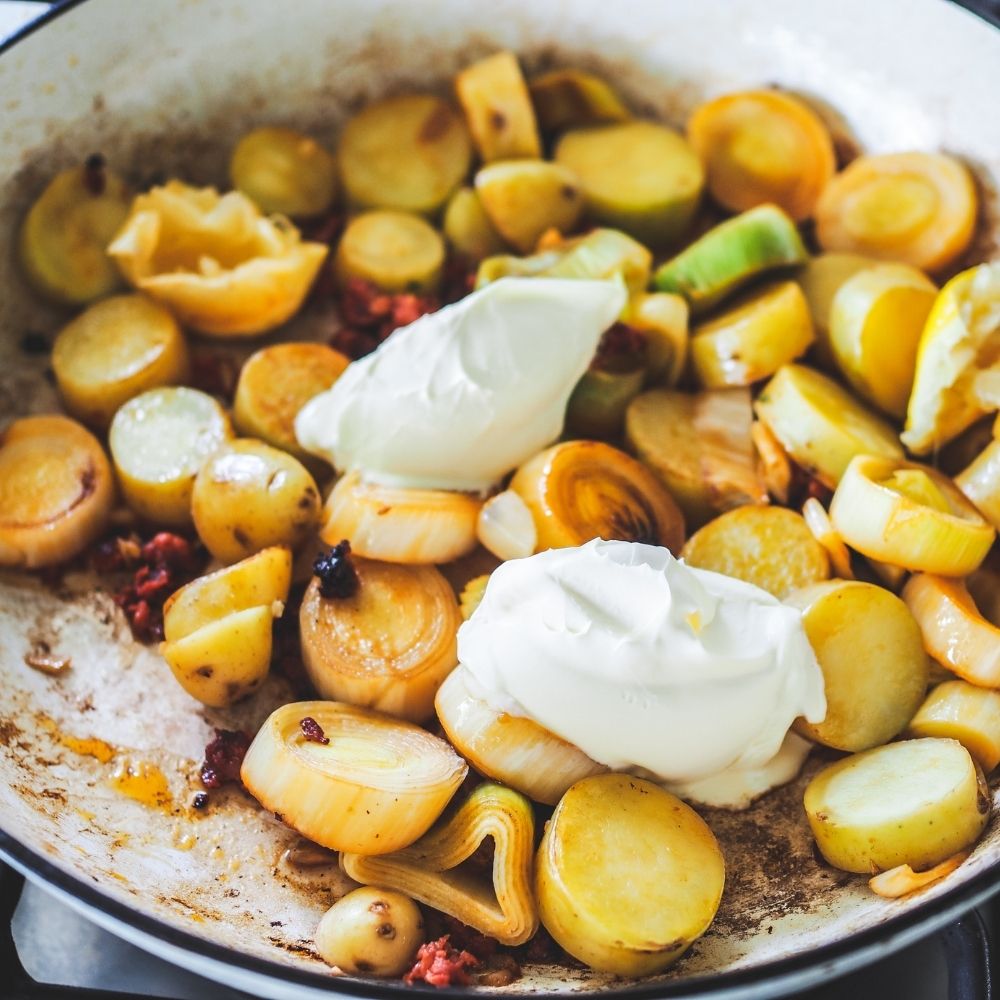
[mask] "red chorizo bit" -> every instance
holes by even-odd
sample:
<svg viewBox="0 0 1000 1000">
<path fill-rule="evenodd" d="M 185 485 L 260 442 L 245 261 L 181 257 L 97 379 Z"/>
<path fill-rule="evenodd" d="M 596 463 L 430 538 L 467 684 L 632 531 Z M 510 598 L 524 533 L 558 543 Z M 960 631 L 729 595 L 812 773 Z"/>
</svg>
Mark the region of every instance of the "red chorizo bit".
<svg viewBox="0 0 1000 1000">
<path fill-rule="evenodd" d="M 97 573 L 108 573 L 124 571 L 135 567 L 142 557 L 142 546 L 139 537 L 133 533 L 127 536 L 115 536 L 102 540 L 90 553 L 90 564 Z"/>
<path fill-rule="evenodd" d="M 330 741 L 320 724 L 316 720 L 311 717 L 304 717 L 300 722 L 300 728 L 304 737 L 307 741 L 314 742 L 323 745 L 328 745 Z"/>
<path fill-rule="evenodd" d="M 409 985 L 421 981 L 439 988 L 455 985 L 469 985 L 471 979 L 465 970 L 477 966 L 480 962 L 475 956 L 466 951 L 460 951 L 450 945 L 448 934 L 434 941 L 423 944 L 418 950 L 415 963 L 411 969 L 402 978 Z"/>
<path fill-rule="evenodd" d="M 376 349 L 379 342 L 375 336 L 355 328 L 345 326 L 339 329 L 328 341 L 329 345 L 353 360 L 363 357 Z"/>
<path fill-rule="evenodd" d="M 313 571 L 319 579 L 321 597 L 328 599 L 342 599 L 351 597 L 356 594 L 360 584 L 356 569 L 351 559 L 351 549 L 349 541 L 344 539 L 327 552 L 319 551 L 313 563 Z"/>
<path fill-rule="evenodd" d="M 470 927 L 451 915 L 441 914 L 442 924 L 454 948 L 474 954 L 482 960 L 491 959 L 497 952 L 500 947 L 499 942 Z"/>
<path fill-rule="evenodd" d="M 642 331 L 618 321 L 602 335 L 590 367 L 594 370 L 603 370 L 619 359 L 641 357 L 646 353 L 647 337 Z"/>
<path fill-rule="evenodd" d="M 216 729 L 214 738 L 206 745 L 205 758 L 200 770 L 200 780 L 206 788 L 217 789 L 227 782 L 240 782 L 240 768 L 252 740 L 245 732 L 220 729 Z"/>
</svg>

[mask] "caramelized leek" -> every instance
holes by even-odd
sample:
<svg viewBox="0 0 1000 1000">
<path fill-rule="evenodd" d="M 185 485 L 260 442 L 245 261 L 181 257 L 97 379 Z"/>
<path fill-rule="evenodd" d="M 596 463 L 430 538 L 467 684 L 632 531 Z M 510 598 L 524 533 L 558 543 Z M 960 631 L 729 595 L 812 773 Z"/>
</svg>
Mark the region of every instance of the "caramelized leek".
<svg viewBox="0 0 1000 1000">
<path fill-rule="evenodd" d="M 344 871 L 356 881 L 400 891 L 511 947 L 522 944 L 533 936 L 539 924 L 532 884 L 534 836 L 534 816 L 530 802 L 516 791 L 491 784 L 481 784 L 456 811 L 415 844 L 388 856 L 372 857 L 356 852 L 344 852 L 341 861 Z M 461 868 L 489 837 L 494 845 L 492 872 L 480 874 Z"/>
<path fill-rule="evenodd" d="M 532 720 L 497 711 L 470 689 L 468 671 L 460 666 L 442 684 L 435 701 L 438 718 L 450 742 L 477 771 L 515 789 L 537 802 L 554 805 L 575 782 L 587 776 L 605 772 L 607 768 L 591 759 L 575 746 L 553 734 Z"/>
<path fill-rule="evenodd" d="M 871 878 L 868 883 L 873 892 L 885 898 L 895 899 L 905 896 L 947 876 L 957 869 L 969 856 L 970 851 L 963 851 L 926 870 L 915 872 L 907 863 L 880 873 Z"/>
<path fill-rule="evenodd" d="M 537 541 L 537 533 L 531 511 L 518 494 L 511 490 L 505 490 L 492 497 L 485 503 L 480 511 L 477 523 L 477 536 L 481 544 L 498 558 L 503 560 L 525 557 L 535 553 Z"/>
<path fill-rule="evenodd" d="M 854 579 L 849 552 L 841 537 L 833 527 L 826 510 L 817 498 L 811 497 L 806 500 L 802 510 L 802 514 L 807 526 L 817 540 L 827 552 L 833 571 L 837 577 L 847 580 Z"/>
<path fill-rule="evenodd" d="M 416 722 L 424 721 L 432 714 L 434 697 L 440 684 L 457 663 L 456 634 L 461 618 L 453 590 L 434 566 L 405 566 L 356 558 L 353 562 L 359 583 L 353 596 L 324 598 L 320 579 L 314 579 L 307 589 L 299 612 L 303 663 L 312 682 L 320 696 L 373 709 Z"/>
<path fill-rule="evenodd" d="M 994 440 L 986 447 L 975 461 L 956 477 L 955 483 L 996 528 L 1000 528 L 1000 441 Z"/>
<path fill-rule="evenodd" d="M 927 574 L 915 574 L 906 584 L 901 595 L 919 624 L 926 649 L 935 660 L 962 679 L 983 687 L 1000 687 L 1000 629 L 981 615 L 966 587 L 961 581 Z"/>
<path fill-rule="evenodd" d="M 910 569 L 949 576 L 961 577 L 973 571 L 984 559 L 993 542 L 995 531 L 947 477 L 933 469 L 915 464 L 868 456 L 859 456 L 851 462 L 837 488 L 830 507 L 831 522 L 846 543 L 866 556 Z"/>
<path fill-rule="evenodd" d="M 331 702 L 314 701 L 286 704 L 270 714 L 248 750 L 241 769 L 241 780 L 248 791 L 267 809 L 309 839 L 329 849 L 367 855 L 392 853 L 413 843 L 431 827 L 464 780 L 468 767 L 445 742 L 416 726 L 368 710 Z M 306 719 L 313 720 L 322 737 L 310 726 L 301 724 Z"/>
<path fill-rule="evenodd" d="M 988 775 L 1000 762 L 1000 692 L 971 684 L 963 680 L 950 680 L 939 684 L 931 690 L 909 725 L 908 734 L 913 737 L 938 737 L 955 739 L 964 745 Z"/>
</svg>

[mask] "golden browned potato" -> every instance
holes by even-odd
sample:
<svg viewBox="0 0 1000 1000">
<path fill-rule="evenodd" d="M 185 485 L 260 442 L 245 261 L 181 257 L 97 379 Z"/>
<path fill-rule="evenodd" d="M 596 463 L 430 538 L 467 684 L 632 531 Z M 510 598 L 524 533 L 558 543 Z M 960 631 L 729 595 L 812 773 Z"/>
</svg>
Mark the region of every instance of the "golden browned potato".
<svg viewBox="0 0 1000 1000">
<path fill-rule="evenodd" d="M 916 870 L 934 866 L 976 842 L 989 818 L 991 798 L 987 784 L 969 752 L 956 740 L 924 738 L 889 744 L 840 760 L 819 772 L 805 788 L 804 807 L 819 849 L 829 863 L 846 871 L 869 875 L 907 863 Z"/>
<path fill-rule="evenodd" d="M 800 718 L 795 724 L 796 731 L 813 740 L 840 750 L 861 751 L 887 742 L 902 731 L 920 706 L 927 688 L 929 665 L 916 621 L 904 603 L 891 592 L 873 584 L 858 581 L 834 580 L 810 586 L 790 595 L 785 601 L 802 611 L 803 625 L 824 676 L 827 704 L 825 720 L 811 724 Z"/>
<path fill-rule="evenodd" d="M 316 932 L 315 941 L 316 949 L 325 962 L 348 974 L 365 976 L 398 977 L 412 965 L 417 950 L 424 940 L 424 922 L 418 906 L 410 897 L 399 892 L 371 887 L 360 887 L 343 896 L 323 915 Z"/>
<path fill-rule="evenodd" d="M 567 952 L 596 969 L 630 977 L 654 974 L 673 964 L 708 928 L 718 908 L 725 879 L 725 863 L 719 846 L 709 827 L 692 809 L 654 783 L 620 773 L 585 778 L 568 789 L 546 827 L 536 860 L 536 891 L 542 924 Z"/>
<path fill-rule="evenodd" d="M 797 589 L 830 578 L 829 556 L 812 534 L 801 515 L 785 508 L 760 505 L 745 505 L 726 512 L 712 520 L 688 539 L 681 553 L 689 565 L 734 577 L 756 585 L 782 599 Z"/>
<path fill-rule="evenodd" d="M 60 414 L 19 418 L 0 433 L 0 566 L 35 568 L 63 562 L 75 556 L 98 537 L 108 521 L 114 499 L 114 481 L 110 465 L 98 441 L 78 423 Z"/>
<path fill-rule="evenodd" d="M 135 294 L 110 297 L 92 305 L 61 330 L 53 345 L 52 366 L 63 402 L 69 411 L 83 421 L 100 428 L 107 427 L 118 408 L 133 397 L 149 389 L 181 383 L 187 378 L 189 363 L 186 342 L 179 326 L 170 312 L 147 297 Z"/>
<path fill-rule="evenodd" d="M 198 535 L 214 557 L 225 563 L 232 563 L 272 545 L 286 545 L 294 549 L 303 543 L 317 524 L 320 506 L 319 491 L 310 473 L 292 456 L 253 439 L 239 439 L 221 448 L 206 461 L 196 476 L 191 497 L 191 511 Z"/>
</svg>

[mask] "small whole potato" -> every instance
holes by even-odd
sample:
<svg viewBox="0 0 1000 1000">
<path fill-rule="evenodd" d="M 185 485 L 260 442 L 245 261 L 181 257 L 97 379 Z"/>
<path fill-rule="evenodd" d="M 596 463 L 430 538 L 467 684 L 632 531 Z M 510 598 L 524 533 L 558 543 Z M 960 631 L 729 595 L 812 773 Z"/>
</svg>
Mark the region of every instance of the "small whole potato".
<svg viewBox="0 0 1000 1000">
<path fill-rule="evenodd" d="M 325 913 L 318 926 L 315 938 L 316 949 L 325 961 L 349 974 L 386 977 L 400 976 L 409 968 L 423 939 L 424 925 L 420 910 L 411 898 L 401 893 L 367 886 L 352 891 L 341 898 Z"/>
<path fill-rule="evenodd" d="M 238 439 L 225 445 L 204 463 L 195 480 L 192 496 L 192 514 L 198 535 L 212 555 L 224 563 L 234 563 L 272 545 L 286 545 L 294 549 L 304 542 L 317 523 L 320 506 L 319 490 L 312 476 L 298 460 L 286 453 L 254 439 Z"/>
</svg>

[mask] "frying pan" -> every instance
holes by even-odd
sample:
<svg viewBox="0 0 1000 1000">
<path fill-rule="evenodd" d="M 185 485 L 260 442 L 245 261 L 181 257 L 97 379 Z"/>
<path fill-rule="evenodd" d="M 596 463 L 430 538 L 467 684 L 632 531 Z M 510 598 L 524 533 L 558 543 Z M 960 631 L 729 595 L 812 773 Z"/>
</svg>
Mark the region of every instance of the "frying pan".
<svg viewBox="0 0 1000 1000">
<path fill-rule="evenodd" d="M 979 177 L 985 209 L 970 261 L 1000 257 L 1000 112 L 1000 31 L 957 6 L 938 0 L 848 0 L 833 5 L 787 0 L 663 0 L 612 5 L 600 0 L 493 0 L 489 5 L 458 0 L 299 0 L 295 4 L 234 0 L 89 0 L 64 4 L 0 51 L 0 245 L 9 249 L 18 220 L 51 173 L 98 150 L 137 184 L 172 175 L 197 183 L 223 183 L 231 144 L 253 123 L 300 126 L 331 142 L 341 121 L 364 102 L 393 91 L 445 87 L 456 70 L 492 50 L 513 48 L 531 71 L 560 64 L 590 68 L 610 78 L 639 110 L 678 124 L 698 100 L 730 89 L 774 83 L 808 95 L 827 108 L 843 141 L 874 152 L 940 148 L 962 156 Z M 213 726 L 254 729 L 289 690 L 275 677 L 253 700 L 228 711 L 206 710 L 179 689 L 154 649 L 137 645 L 101 582 L 75 571 L 55 582 L 0 573 L 0 855 L 104 926 L 155 953 L 233 986 L 271 997 L 388 996 L 402 985 L 332 977 L 313 952 L 311 938 L 319 916 L 345 885 L 335 866 L 295 864 L 297 837 L 236 790 L 214 793 L 208 811 L 192 810 L 199 761 Z M 621 997 L 773 997 L 860 965 L 951 921 L 1000 887 L 1000 823 L 993 821 L 972 856 L 954 875 L 911 897 L 889 902 L 871 895 L 863 881 L 817 861 L 800 806 L 803 784 L 823 761 L 816 753 L 802 778 L 741 813 L 705 811 L 728 859 L 728 883 L 716 923 L 673 970 L 655 979 L 632 984 L 574 967 L 536 965 L 504 992 L 542 995 L 599 990 Z M 0 256 L 0 420 L 57 406 L 42 358 L 18 347 L 28 331 L 53 331 L 66 318 L 28 294 L 8 251 Z M 23 657 L 42 648 L 71 659 L 71 670 L 57 679 L 27 668 Z M 278 336 L 320 336 L 325 319 L 309 314 Z M 118 777 L 138 773 L 125 795 Z"/>
</svg>

